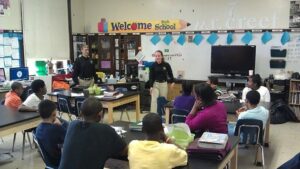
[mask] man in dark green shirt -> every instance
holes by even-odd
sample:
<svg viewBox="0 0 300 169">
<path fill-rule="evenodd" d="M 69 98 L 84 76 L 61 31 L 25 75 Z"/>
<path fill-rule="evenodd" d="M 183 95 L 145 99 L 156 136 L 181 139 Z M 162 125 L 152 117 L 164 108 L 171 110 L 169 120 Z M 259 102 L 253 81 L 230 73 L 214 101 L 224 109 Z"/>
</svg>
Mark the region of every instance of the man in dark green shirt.
<svg viewBox="0 0 300 169">
<path fill-rule="evenodd" d="M 76 120 L 71 122 L 68 128 L 64 144 L 62 156 L 59 168 L 62 169 L 99 169 L 104 167 L 106 160 L 113 156 L 127 156 L 127 145 L 115 131 L 113 128 L 105 124 L 99 123 L 103 116 L 103 110 L 101 102 L 95 98 L 92 97 L 85 100 L 82 105 L 81 110 L 83 116 L 83 120 Z"/>
</svg>

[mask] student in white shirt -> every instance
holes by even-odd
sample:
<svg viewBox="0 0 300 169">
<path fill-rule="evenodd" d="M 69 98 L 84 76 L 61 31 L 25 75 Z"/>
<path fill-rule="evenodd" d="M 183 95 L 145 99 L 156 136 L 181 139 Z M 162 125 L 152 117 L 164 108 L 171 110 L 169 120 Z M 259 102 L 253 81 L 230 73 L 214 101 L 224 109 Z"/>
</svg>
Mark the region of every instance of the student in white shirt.
<svg viewBox="0 0 300 169">
<path fill-rule="evenodd" d="M 19 111 L 37 111 L 38 105 L 43 99 L 44 101 L 44 96 L 47 92 L 46 86 L 43 80 L 37 79 L 31 83 L 31 88 L 33 92 L 32 94 L 27 97 L 27 98 L 22 104 L 19 108 Z"/>
<path fill-rule="evenodd" d="M 266 87 L 262 86 L 262 80 L 259 74 L 254 74 L 256 75 L 249 76 L 248 79 L 247 87 L 244 88 L 242 94 L 242 100 L 244 100 L 245 101 L 247 93 L 252 90 L 255 90 L 259 92 L 260 96 L 260 101 L 263 102 L 270 102 L 270 93 L 268 89 Z"/>
</svg>

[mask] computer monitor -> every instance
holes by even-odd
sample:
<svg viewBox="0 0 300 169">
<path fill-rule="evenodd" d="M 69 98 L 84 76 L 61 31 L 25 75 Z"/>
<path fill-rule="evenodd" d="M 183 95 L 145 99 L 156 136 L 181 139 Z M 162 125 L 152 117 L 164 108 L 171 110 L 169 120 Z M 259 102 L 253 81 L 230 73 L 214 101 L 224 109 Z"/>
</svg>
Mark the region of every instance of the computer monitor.
<svg viewBox="0 0 300 169">
<path fill-rule="evenodd" d="M 29 72 L 28 67 L 18 67 L 14 68 L 10 68 L 10 80 L 29 80 Z"/>
<path fill-rule="evenodd" d="M 138 63 L 130 63 L 126 64 L 126 73 L 127 77 L 131 77 L 132 76 L 133 78 L 137 78 L 138 76 Z"/>
<path fill-rule="evenodd" d="M 5 72 L 4 68 L 0 68 L 0 82 L 4 82 L 6 79 Z"/>
</svg>

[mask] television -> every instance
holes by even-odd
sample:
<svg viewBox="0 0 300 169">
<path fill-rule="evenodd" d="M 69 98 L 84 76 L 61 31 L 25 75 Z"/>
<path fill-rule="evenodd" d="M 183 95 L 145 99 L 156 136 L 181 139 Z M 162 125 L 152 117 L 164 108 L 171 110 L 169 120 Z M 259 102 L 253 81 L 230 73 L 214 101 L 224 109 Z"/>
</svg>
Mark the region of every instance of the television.
<svg viewBox="0 0 300 169">
<path fill-rule="evenodd" d="M 211 73 L 228 74 L 234 75 L 237 74 L 244 76 L 249 74 L 249 70 L 251 70 L 254 72 L 255 68 L 256 46 L 248 45 L 250 46 L 212 46 L 211 51 Z"/>
<path fill-rule="evenodd" d="M 0 68 L 0 82 L 4 82 L 6 79 L 5 72 L 4 68 Z"/>
<path fill-rule="evenodd" d="M 28 67 L 14 67 L 16 68 L 11 68 L 9 69 L 10 75 L 10 80 L 29 80 L 29 72 Z"/>
</svg>

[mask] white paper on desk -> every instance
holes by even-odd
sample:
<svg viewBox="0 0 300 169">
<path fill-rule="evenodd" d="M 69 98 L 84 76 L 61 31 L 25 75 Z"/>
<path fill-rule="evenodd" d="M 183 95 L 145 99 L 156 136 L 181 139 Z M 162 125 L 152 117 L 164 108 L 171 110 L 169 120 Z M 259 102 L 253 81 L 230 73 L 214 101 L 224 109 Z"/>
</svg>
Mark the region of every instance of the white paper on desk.
<svg viewBox="0 0 300 169">
<path fill-rule="evenodd" d="M 2 38 L 4 39 L 3 42 L 4 45 L 8 45 L 11 46 L 11 38 L 7 37 Z"/>
<path fill-rule="evenodd" d="M 12 54 L 12 50 L 11 46 L 4 46 L 4 56 L 11 56 Z"/>
<path fill-rule="evenodd" d="M 15 59 L 20 59 L 19 49 L 12 49 L 12 58 Z"/>
<path fill-rule="evenodd" d="M 3 45 L 4 43 L 4 38 L 2 32 L 0 35 L 0 45 Z"/>
<path fill-rule="evenodd" d="M 4 47 L 0 45 L 0 58 L 4 57 Z"/>
<path fill-rule="evenodd" d="M 20 60 L 12 60 L 12 67 L 20 67 Z"/>
<path fill-rule="evenodd" d="M 143 125 L 143 122 L 140 122 L 136 125 L 141 126 Z"/>
<path fill-rule="evenodd" d="M 4 66 L 7 67 L 11 67 L 12 65 L 12 58 L 10 57 L 5 57 L 4 60 Z"/>
<path fill-rule="evenodd" d="M 71 97 L 80 97 L 85 95 L 82 93 L 71 93 Z"/>
<path fill-rule="evenodd" d="M 19 41 L 17 37 L 13 37 L 12 39 L 11 37 L 11 44 L 12 48 L 19 48 Z"/>
<path fill-rule="evenodd" d="M 93 96 L 100 99 L 104 97 L 104 95 L 95 95 L 97 96 Z"/>
<path fill-rule="evenodd" d="M 128 132 L 121 127 L 115 126 L 110 126 L 118 133 L 116 134 L 120 134 L 118 135 Z"/>
</svg>

